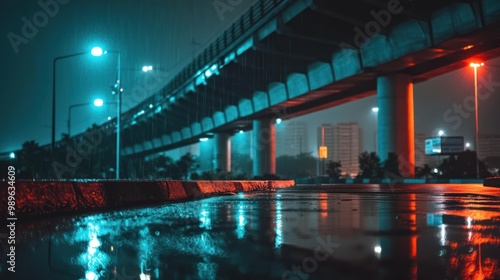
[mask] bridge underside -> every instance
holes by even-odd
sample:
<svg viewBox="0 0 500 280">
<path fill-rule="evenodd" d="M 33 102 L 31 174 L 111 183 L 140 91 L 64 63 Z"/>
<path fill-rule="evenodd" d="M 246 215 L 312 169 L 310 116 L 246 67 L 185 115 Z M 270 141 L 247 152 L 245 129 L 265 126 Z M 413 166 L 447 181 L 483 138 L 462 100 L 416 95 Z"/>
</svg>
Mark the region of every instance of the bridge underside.
<svg viewBox="0 0 500 280">
<path fill-rule="evenodd" d="M 195 143 L 201 137 L 252 129 L 257 120 L 279 118 L 287 119 L 328 108 L 375 94 L 383 88 L 395 99 L 405 98 L 406 111 L 406 124 L 413 124 L 413 113 L 409 106 L 413 101 L 407 90 L 402 91 L 389 85 L 384 86 L 385 77 L 403 75 L 411 85 L 468 65 L 470 58 L 486 60 L 500 55 L 500 2 L 495 0 L 461 1 L 382 1 L 376 0 L 342 1 L 262 1 L 257 4 L 170 82 L 162 91 L 129 111 L 124 120 L 122 155 L 126 157 L 143 156 Z M 410 138 L 410 133 L 401 138 L 399 127 L 402 123 L 381 134 L 379 151 L 400 152 L 404 150 L 391 144 L 397 139 Z M 410 151 L 404 154 L 412 162 Z M 140 110 L 145 110 L 144 114 L 136 116 Z M 221 159 L 221 167 L 227 164 Z M 389 111 L 396 108 L 387 106 Z M 379 101 L 387 97 L 379 97 Z"/>
</svg>

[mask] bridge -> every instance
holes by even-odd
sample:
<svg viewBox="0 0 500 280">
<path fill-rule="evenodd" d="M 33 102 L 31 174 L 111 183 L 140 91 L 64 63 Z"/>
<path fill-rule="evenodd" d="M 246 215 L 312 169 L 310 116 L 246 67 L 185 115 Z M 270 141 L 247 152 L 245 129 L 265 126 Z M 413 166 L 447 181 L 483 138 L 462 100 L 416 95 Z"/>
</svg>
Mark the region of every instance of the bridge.
<svg viewBox="0 0 500 280">
<path fill-rule="evenodd" d="M 132 159 L 188 145 L 199 141 L 199 137 L 214 137 L 215 168 L 230 171 L 230 136 L 239 130 L 253 130 L 253 174 L 258 175 L 275 173 L 275 118 L 288 119 L 377 94 L 378 108 L 378 149 L 381 160 L 385 160 L 390 152 L 398 153 L 404 177 L 412 177 L 414 170 L 414 126 L 413 85 L 467 65 L 475 59 L 486 60 L 500 55 L 500 0 L 449 1 L 370 0 L 342 1 L 314 0 L 262 0 L 257 3 L 170 81 L 162 90 L 122 115 L 122 157 Z M 115 119 L 102 126 L 113 127 Z"/>
</svg>

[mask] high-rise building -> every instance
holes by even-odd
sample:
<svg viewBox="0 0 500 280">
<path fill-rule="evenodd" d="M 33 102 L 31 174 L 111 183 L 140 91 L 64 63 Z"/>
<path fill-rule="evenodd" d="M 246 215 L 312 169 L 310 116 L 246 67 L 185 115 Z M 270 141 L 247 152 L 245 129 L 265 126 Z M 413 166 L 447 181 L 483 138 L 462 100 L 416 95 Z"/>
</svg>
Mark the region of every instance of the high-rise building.
<svg viewBox="0 0 500 280">
<path fill-rule="evenodd" d="M 303 153 L 308 153 L 312 152 L 308 149 L 308 134 L 307 127 L 306 123 L 302 122 L 291 121 L 287 121 L 276 125 L 276 156 L 289 155 L 294 156 Z"/>
<path fill-rule="evenodd" d="M 361 131 L 359 125 L 356 123 L 339 123 L 335 126 L 334 133 L 334 143 L 337 143 L 334 146 L 334 161 L 340 161 L 342 166 L 342 171 L 347 175 L 352 177 L 356 176 L 359 172 L 359 157 L 361 150 Z"/>
<path fill-rule="evenodd" d="M 427 156 L 425 154 L 425 134 L 421 133 L 415 133 L 415 143 L 414 141 L 415 149 L 415 166 L 418 167 L 422 167 L 426 164 L 428 164 Z"/>
<path fill-rule="evenodd" d="M 479 141 L 478 146 L 478 155 L 479 159 L 483 160 L 488 157 L 500 157 L 500 135 L 493 135 L 490 134 L 486 135 L 479 135 L 478 140 Z"/>
<path fill-rule="evenodd" d="M 344 175 L 355 176 L 359 173 L 359 157 L 361 150 L 361 131 L 359 125 L 356 123 L 339 123 L 333 126 L 329 124 L 324 124 L 318 128 L 318 149 L 321 144 L 324 143 L 328 150 L 328 156 L 326 161 L 340 161 L 341 165 L 341 169 Z"/>
</svg>

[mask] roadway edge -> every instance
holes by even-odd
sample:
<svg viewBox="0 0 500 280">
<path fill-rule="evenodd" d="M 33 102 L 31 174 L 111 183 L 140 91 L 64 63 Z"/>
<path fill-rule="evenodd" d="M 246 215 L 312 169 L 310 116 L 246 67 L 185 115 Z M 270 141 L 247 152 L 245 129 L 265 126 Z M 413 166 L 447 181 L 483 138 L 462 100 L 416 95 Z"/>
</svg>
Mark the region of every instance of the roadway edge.
<svg viewBox="0 0 500 280">
<path fill-rule="evenodd" d="M 77 181 L 16 181 L 14 198 L 15 206 L 14 216 L 20 218 L 47 217 L 55 215 L 81 214 L 92 212 L 105 211 L 147 206 L 171 202 L 179 202 L 205 198 L 212 196 L 254 191 L 272 191 L 282 188 L 287 188 L 295 186 L 295 180 L 247 180 L 195 181 L 161 180 L 79 180 Z M 0 211 L 1 217 L 11 217 L 8 213 L 9 197 L 8 189 L 9 185 L 7 181 L 0 181 L 0 200 L 3 204 Z"/>
<path fill-rule="evenodd" d="M 485 179 L 483 185 L 487 187 L 499 187 L 500 189 L 500 177 L 490 177 Z"/>
</svg>

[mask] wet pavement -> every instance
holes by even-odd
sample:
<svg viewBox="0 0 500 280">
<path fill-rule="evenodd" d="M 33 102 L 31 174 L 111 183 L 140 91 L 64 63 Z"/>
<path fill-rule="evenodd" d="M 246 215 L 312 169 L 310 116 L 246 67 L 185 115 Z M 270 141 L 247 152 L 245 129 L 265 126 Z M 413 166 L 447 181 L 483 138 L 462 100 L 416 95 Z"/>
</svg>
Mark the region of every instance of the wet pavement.
<svg viewBox="0 0 500 280">
<path fill-rule="evenodd" d="M 32 221 L 19 221 L 16 238 L 16 279 L 265 279 L 500 279 L 500 189 L 471 184 L 467 185 L 404 185 L 393 187 L 386 185 L 338 185 L 302 186 L 270 192 L 241 193 L 181 203 L 74 217 L 63 217 Z M 0 267 L 0 279 L 11 279 L 4 261 Z"/>
</svg>

